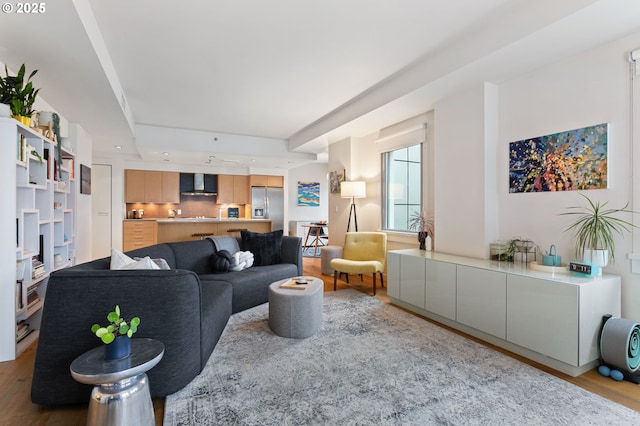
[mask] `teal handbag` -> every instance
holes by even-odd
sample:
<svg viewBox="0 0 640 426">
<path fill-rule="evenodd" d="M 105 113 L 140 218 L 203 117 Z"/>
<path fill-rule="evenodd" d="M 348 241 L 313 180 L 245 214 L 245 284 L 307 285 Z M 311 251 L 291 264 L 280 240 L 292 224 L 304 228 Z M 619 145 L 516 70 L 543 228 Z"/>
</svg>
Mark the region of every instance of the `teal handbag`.
<svg viewBox="0 0 640 426">
<path fill-rule="evenodd" d="M 544 254 L 542 257 L 542 264 L 545 266 L 561 266 L 561 256 L 557 255 L 557 251 L 555 245 L 551 245 L 548 254 Z"/>
</svg>

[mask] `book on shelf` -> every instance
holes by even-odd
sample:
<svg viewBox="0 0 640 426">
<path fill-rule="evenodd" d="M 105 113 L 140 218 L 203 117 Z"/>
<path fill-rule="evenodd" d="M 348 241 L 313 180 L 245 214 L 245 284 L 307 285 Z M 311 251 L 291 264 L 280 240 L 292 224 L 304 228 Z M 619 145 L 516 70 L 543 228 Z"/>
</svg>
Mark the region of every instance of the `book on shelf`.
<svg viewBox="0 0 640 426">
<path fill-rule="evenodd" d="M 63 156 L 62 161 L 63 167 L 66 168 L 69 174 L 69 179 L 74 179 L 74 159 L 72 158 L 64 158 Z"/>
<path fill-rule="evenodd" d="M 16 330 L 16 339 L 18 342 L 25 338 L 25 337 L 33 331 L 30 327 L 28 323 L 27 323 L 23 320 L 21 320 L 21 321 L 17 323 Z"/>
<path fill-rule="evenodd" d="M 36 291 L 32 291 L 34 292 L 28 293 L 27 298 L 27 307 L 30 308 L 40 300 L 38 293 Z"/>
<path fill-rule="evenodd" d="M 22 295 L 22 280 L 16 282 L 16 309 L 19 310 L 23 308 L 24 306 Z"/>
<path fill-rule="evenodd" d="M 35 255 L 33 258 L 32 256 L 32 278 L 37 278 L 43 274 L 45 273 L 45 266 L 43 262 L 39 260 Z"/>
<path fill-rule="evenodd" d="M 28 329 L 24 330 L 17 335 L 16 341 L 19 342 L 21 341 L 34 331 L 34 330 L 30 328 L 26 328 Z"/>
<path fill-rule="evenodd" d="M 43 158 L 45 162 L 46 160 L 47 166 L 46 179 L 48 180 L 52 180 L 53 178 L 52 170 L 53 162 L 53 155 L 50 155 L 50 151 L 49 148 L 44 148 Z"/>
<path fill-rule="evenodd" d="M 16 159 L 22 162 L 26 162 L 28 157 L 27 146 L 27 138 L 23 135 L 18 133 L 17 136 L 17 155 Z"/>
</svg>

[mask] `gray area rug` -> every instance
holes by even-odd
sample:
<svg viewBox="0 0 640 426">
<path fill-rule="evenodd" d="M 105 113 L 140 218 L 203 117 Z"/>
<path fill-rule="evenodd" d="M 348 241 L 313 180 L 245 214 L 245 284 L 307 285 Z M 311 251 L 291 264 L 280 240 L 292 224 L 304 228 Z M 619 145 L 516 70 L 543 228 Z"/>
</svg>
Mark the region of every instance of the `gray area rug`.
<svg viewBox="0 0 640 426">
<path fill-rule="evenodd" d="M 268 326 L 268 304 L 233 315 L 203 372 L 184 389 L 166 398 L 164 425 L 305 425 L 309 424 L 356 425 L 640 425 L 640 414 L 470 340 L 439 327 L 357 291 L 351 289 L 325 293 L 323 326 L 316 335 L 304 340 L 289 339 L 276 336 Z"/>
</svg>

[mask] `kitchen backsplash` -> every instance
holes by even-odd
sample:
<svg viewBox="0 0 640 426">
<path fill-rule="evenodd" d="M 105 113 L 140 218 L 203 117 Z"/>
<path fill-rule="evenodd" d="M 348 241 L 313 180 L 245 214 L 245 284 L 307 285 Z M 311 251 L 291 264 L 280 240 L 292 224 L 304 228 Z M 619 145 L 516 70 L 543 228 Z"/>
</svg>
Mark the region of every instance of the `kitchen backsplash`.
<svg viewBox="0 0 640 426">
<path fill-rule="evenodd" d="M 129 218 L 129 212 L 134 209 L 138 210 L 140 209 L 144 210 L 143 218 L 167 218 L 169 209 L 180 210 L 182 214 L 176 217 L 188 218 L 193 217 L 218 217 L 219 208 L 223 208 L 223 218 L 227 218 L 227 207 L 237 207 L 239 211 L 239 218 L 250 218 L 250 204 L 245 209 L 245 205 L 227 204 L 219 205 L 212 200 L 205 197 L 197 197 L 181 196 L 181 202 L 177 204 L 136 203 L 130 203 L 126 204 L 127 214 Z M 249 212 L 247 215 L 245 211 Z"/>
</svg>

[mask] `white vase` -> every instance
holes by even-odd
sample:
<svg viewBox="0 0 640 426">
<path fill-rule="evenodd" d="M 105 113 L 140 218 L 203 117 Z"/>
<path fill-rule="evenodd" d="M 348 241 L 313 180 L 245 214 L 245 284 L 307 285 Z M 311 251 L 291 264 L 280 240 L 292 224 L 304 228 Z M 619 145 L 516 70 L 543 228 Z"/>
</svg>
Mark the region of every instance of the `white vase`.
<svg viewBox="0 0 640 426">
<path fill-rule="evenodd" d="M 42 126 L 48 126 L 49 124 L 53 124 L 53 113 L 48 111 L 39 111 L 37 114 L 38 120 L 38 124 Z"/>
<path fill-rule="evenodd" d="M 609 262 L 609 250 L 599 250 L 583 249 L 583 262 L 589 264 L 598 266 L 602 268 L 607 266 Z"/>
</svg>

